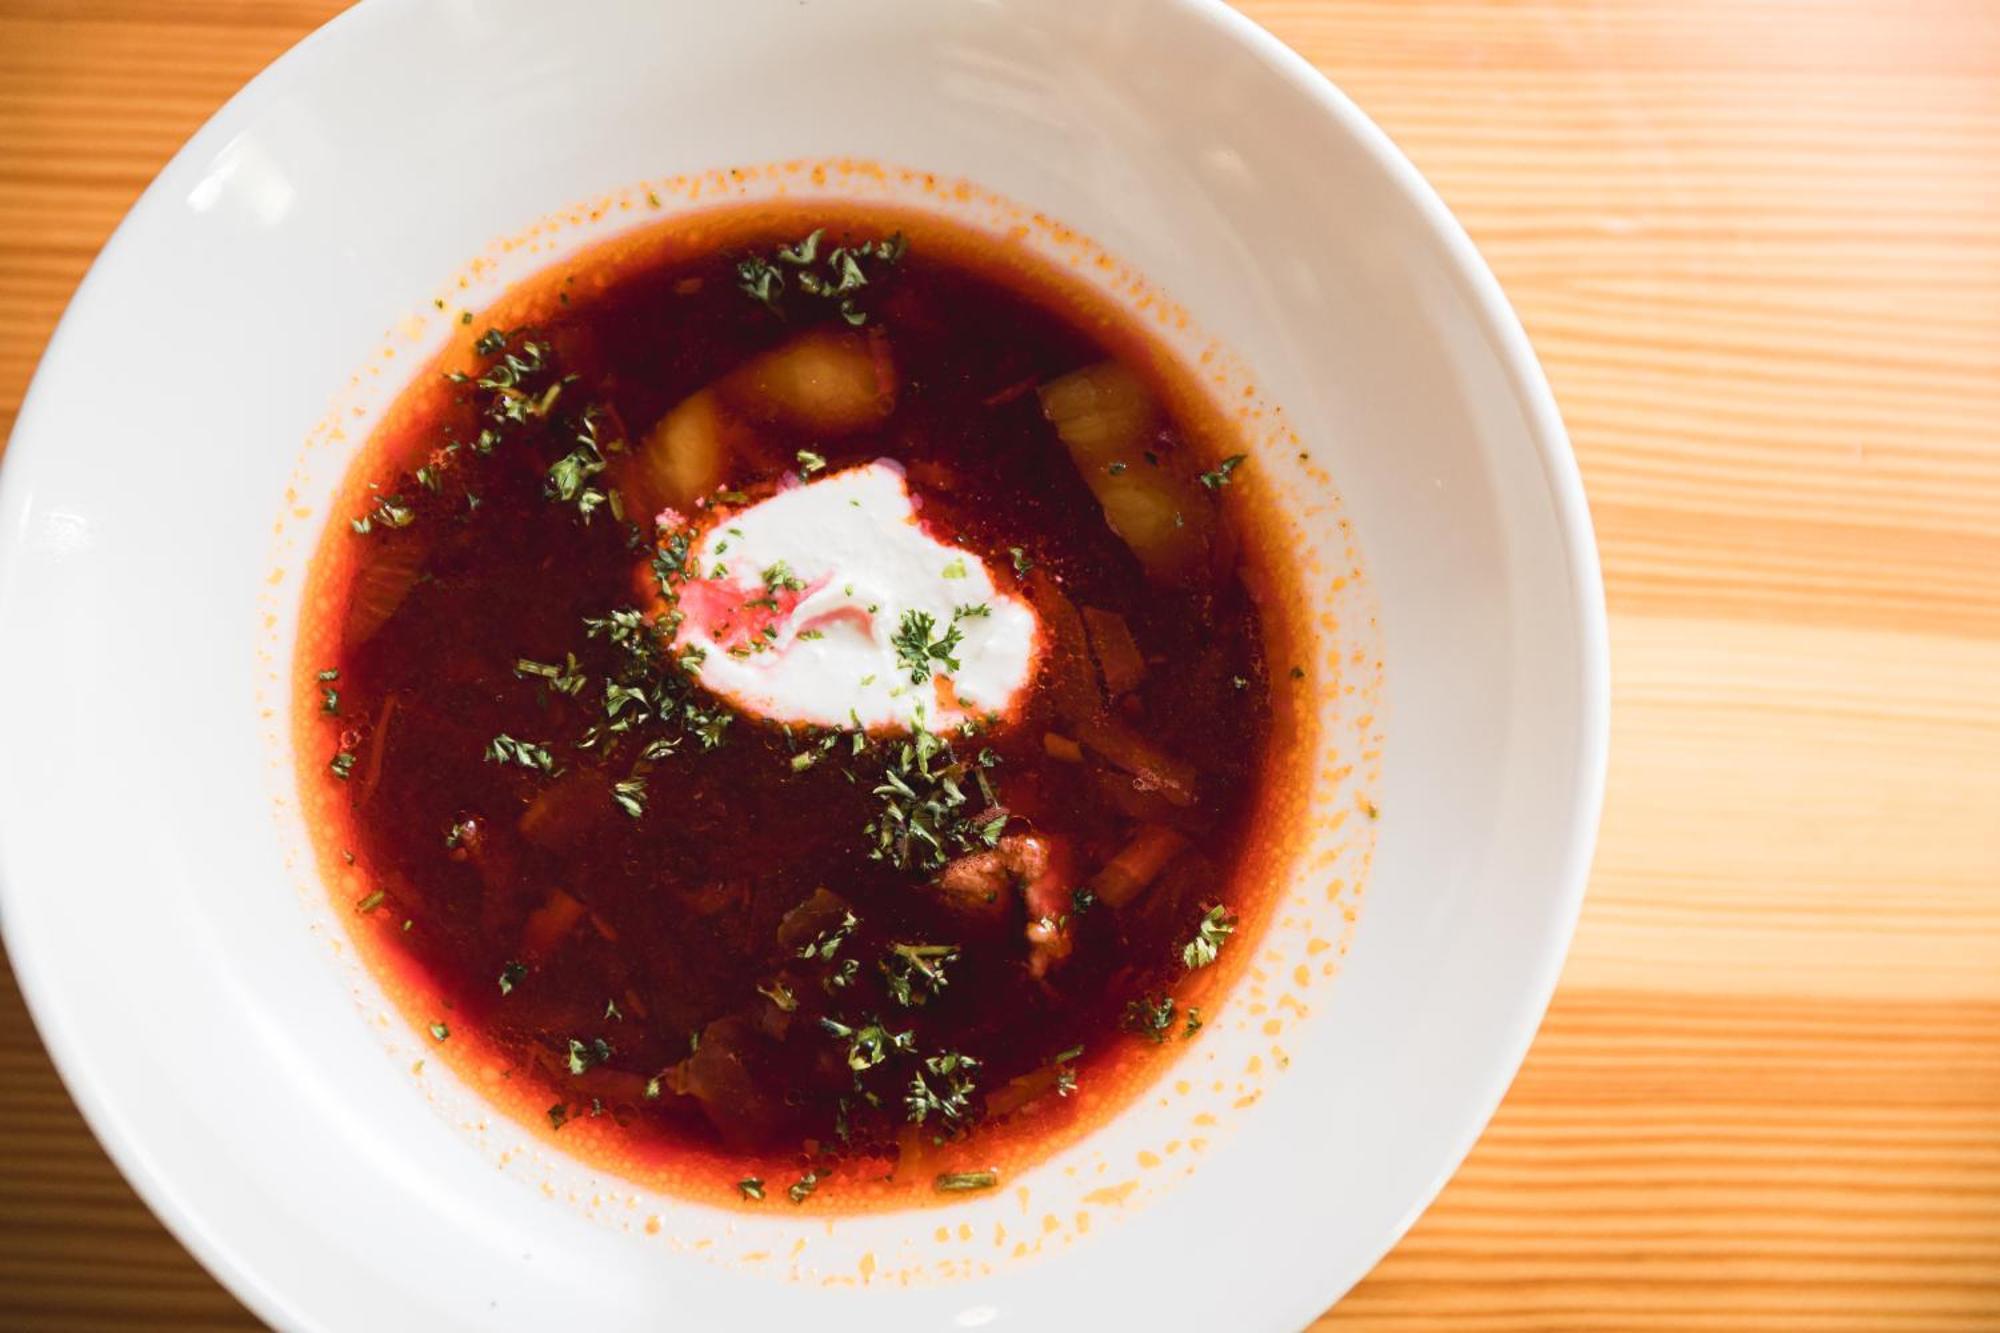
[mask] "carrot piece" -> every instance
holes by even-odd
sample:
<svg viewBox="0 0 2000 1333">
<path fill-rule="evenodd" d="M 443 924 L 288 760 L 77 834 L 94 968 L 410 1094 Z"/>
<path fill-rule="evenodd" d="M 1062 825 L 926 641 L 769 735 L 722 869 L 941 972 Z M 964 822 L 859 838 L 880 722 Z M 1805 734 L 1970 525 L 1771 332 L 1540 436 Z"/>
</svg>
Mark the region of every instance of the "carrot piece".
<svg viewBox="0 0 2000 1333">
<path fill-rule="evenodd" d="M 1122 719 L 1109 714 L 1100 715 L 1078 725 L 1078 739 L 1085 748 L 1134 777 L 1141 790 L 1155 791 L 1177 806 L 1191 806 L 1195 801 L 1196 773 L 1192 765 L 1163 752 Z"/>
<path fill-rule="evenodd" d="M 1052 696 L 1058 716 L 1072 725 L 1097 716 L 1103 712 L 1103 701 L 1089 657 L 1085 628 L 1075 607 L 1046 572 L 1036 568 L 1029 578 L 1029 592 L 1049 637 L 1049 665 Z"/>
<path fill-rule="evenodd" d="M 1084 606 L 1081 616 L 1107 689 L 1113 696 L 1126 693 L 1137 687 L 1145 677 L 1146 665 L 1125 618 L 1117 613 Z"/>
<path fill-rule="evenodd" d="M 1167 800 L 1155 790 L 1142 790 L 1132 776 L 1122 771 L 1093 765 L 1089 771 L 1093 787 L 1104 800 L 1128 818 L 1142 823 L 1160 823 L 1182 828 L 1189 822 L 1189 812 Z"/>
<path fill-rule="evenodd" d="M 390 725 L 395 715 L 399 696 L 391 694 L 385 696 L 371 728 L 366 744 L 367 754 L 355 792 L 355 804 L 359 807 L 367 804 L 375 792 L 380 780 Z"/>
<path fill-rule="evenodd" d="M 537 793 L 519 817 L 518 828 L 524 839 L 544 850 L 560 852 L 573 847 L 590 834 L 611 823 L 616 811 L 606 777 L 596 771 L 581 768 L 568 771 Z"/>
<path fill-rule="evenodd" d="M 1011 1113 L 1033 1102 L 1057 1087 L 1061 1066 L 1053 1064 L 1031 1070 L 1004 1083 L 987 1096 L 986 1109 L 989 1116 L 997 1118 Z"/>
<path fill-rule="evenodd" d="M 1045 732 L 1043 739 L 1045 753 L 1050 757 L 1064 762 L 1079 763 L 1083 762 L 1083 752 L 1078 743 L 1068 737 L 1055 732 Z"/>
<path fill-rule="evenodd" d="M 546 955 L 567 936 L 585 914 L 585 905 L 579 900 L 562 889 L 553 889 L 542 906 L 529 913 L 522 932 L 522 951 L 525 957 L 533 959 Z"/>
<path fill-rule="evenodd" d="M 1133 901 L 1188 844 L 1186 839 L 1172 830 L 1159 825 L 1147 825 L 1139 828 L 1129 842 L 1092 879 L 1089 886 L 1100 901 L 1114 908 L 1121 908 Z"/>
</svg>

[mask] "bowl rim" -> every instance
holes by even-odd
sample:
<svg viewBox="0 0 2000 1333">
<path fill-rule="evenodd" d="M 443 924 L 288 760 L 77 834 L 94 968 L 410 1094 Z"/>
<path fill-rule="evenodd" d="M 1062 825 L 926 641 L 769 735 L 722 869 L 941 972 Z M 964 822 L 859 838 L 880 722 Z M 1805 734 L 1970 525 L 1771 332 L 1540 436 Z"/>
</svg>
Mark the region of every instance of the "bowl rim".
<svg viewBox="0 0 2000 1333">
<path fill-rule="evenodd" d="M 1498 1110 L 1541 1027 L 1574 938 L 1596 848 L 1607 776 L 1610 723 L 1610 651 L 1603 577 L 1593 524 L 1576 456 L 1553 393 L 1520 319 L 1475 243 L 1432 185 L 1383 129 L 1326 75 L 1272 33 L 1221 0 L 1173 0 L 1256 54 L 1270 70 L 1339 124 L 1402 191 L 1437 239 L 1493 347 L 1524 412 L 1557 521 L 1579 640 L 1578 786 L 1567 820 L 1568 840 L 1561 878 L 1559 908 L 1512 1041 L 1481 1097 L 1481 1104 L 1449 1151 L 1448 1163 L 1351 1278 L 1340 1278 L 1323 1300 L 1306 1300 L 1307 1286 L 1300 1283 L 1301 1299 L 1285 1309 L 1289 1325 L 1302 1327 L 1341 1299 L 1395 1248 L 1462 1165 Z"/>
<path fill-rule="evenodd" d="M 1521 995 L 1520 1021 L 1439 1173 L 1358 1267 L 1323 1270 L 1321 1281 L 1297 1283 L 1293 1300 L 1279 1303 L 1288 1326 L 1302 1326 L 1337 1302 L 1396 1246 L 1456 1172 L 1497 1111 L 1547 1013 L 1580 916 L 1604 803 L 1610 732 L 1610 652 L 1602 570 L 1580 469 L 1549 384 L 1515 310 L 1465 229 L 1403 151 L 1352 99 L 1300 54 L 1224 0 L 1163 0 L 1205 27 L 1215 40 L 1237 44 L 1348 136 L 1412 206 L 1436 242 L 1523 412 L 1557 525 L 1578 641 L 1576 792 L 1565 818 L 1567 837 L 1552 915 L 1531 986 Z M 0 929 L 26 1008 L 66 1091 L 123 1178 L 162 1224 L 205 1270 L 262 1321 L 280 1328 L 312 1323 L 265 1273 L 242 1258 L 226 1237 L 182 1208 L 173 1179 L 151 1159 L 126 1117 L 103 1091 L 93 1064 L 68 1035 L 54 980 L 45 974 L 6 905 L 20 889 L 10 868 L 4 826 L 0 824 Z M 15 511 L 33 461 L 45 449 L 41 384 L 47 366 L 67 356 L 76 315 L 95 301 L 109 259 L 202 169 L 214 145 L 237 132 L 296 71 L 322 58 L 346 34 L 385 21 L 393 0 L 358 0 L 275 58 L 211 114 L 166 163 L 124 215 L 86 271 L 47 341 L 23 399 L 0 471 L 0 514 Z"/>
</svg>

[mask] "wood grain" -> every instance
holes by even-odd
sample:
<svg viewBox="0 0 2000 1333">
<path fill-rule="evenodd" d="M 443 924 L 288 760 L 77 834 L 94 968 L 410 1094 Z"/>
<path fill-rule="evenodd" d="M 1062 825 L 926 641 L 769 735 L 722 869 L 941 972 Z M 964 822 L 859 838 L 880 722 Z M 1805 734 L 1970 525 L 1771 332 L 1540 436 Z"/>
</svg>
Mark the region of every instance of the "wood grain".
<svg viewBox="0 0 2000 1333">
<path fill-rule="evenodd" d="M 1323 1325 L 1422 1329 L 2000 1327 L 2000 14 L 1988 0 L 1465 0 L 1254 0 L 1243 7 L 1329 73 L 1404 146 L 1466 224 L 1521 311 L 1569 420 L 1599 526 L 1614 626 L 1614 751 L 1602 846 L 1578 940 L 1549 1020 L 1496 1121 L 1435 1207 Z M 10 426 L 35 357 L 88 260 L 159 164 L 249 75 L 339 6 L 242 0 L 0 0 L 0 432 Z M 8 987 L 0 1005 L 0 1327 L 224 1326 L 246 1318 L 152 1221 L 90 1142 Z"/>
</svg>

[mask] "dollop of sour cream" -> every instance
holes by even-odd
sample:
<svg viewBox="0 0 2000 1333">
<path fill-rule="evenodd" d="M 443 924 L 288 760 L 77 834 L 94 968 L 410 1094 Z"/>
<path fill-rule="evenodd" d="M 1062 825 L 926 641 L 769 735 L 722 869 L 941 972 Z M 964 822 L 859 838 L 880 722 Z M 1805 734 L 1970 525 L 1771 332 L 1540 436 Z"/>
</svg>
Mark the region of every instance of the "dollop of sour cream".
<svg viewBox="0 0 2000 1333">
<path fill-rule="evenodd" d="M 690 567 L 700 574 L 681 586 L 674 651 L 700 650 L 694 672 L 704 686 L 743 712 L 786 723 L 834 728 L 907 729 L 915 718 L 933 730 L 969 718 L 1008 714 L 1023 698 L 1037 667 L 1041 636 L 1035 612 L 1024 600 L 999 590 L 980 556 L 924 532 L 901 469 L 880 461 L 831 473 L 715 519 L 693 542 Z"/>
</svg>

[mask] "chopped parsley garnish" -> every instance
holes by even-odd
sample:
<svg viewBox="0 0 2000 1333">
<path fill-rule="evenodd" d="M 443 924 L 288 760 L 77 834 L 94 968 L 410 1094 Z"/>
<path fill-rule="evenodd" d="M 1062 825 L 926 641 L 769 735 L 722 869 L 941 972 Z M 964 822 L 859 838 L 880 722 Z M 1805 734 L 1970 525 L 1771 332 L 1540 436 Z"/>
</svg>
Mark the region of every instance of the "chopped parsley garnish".
<svg viewBox="0 0 2000 1333">
<path fill-rule="evenodd" d="M 799 950 L 797 956 L 803 960 L 831 961 L 845 941 L 859 924 L 858 918 L 850 911 L 846 911 L 838 925 L 818 933 L 813 940 Z"/>
<path fill-rule="evenodd" d="M 775 594 L 778 590 L 803 591 L 807 585 L 791 571 L 787 562 L 781 559 L 777 561 L 762 572 L 761 579 L 768 593 Z"/>
<path fill-rule="evenodd" d="M 329 682 L 338 680 L 340 674 L 337 668 L 328 668 L 317 673 L 316 680 L 323 682 Z"/>
<path fill-rule="evenodd" d="M 920 609 L 906 610 L 892 639 L 900 666 L 909 671 L 911 685 L 921 685 L 928 681 L 940 663 L 947 672 L 956 673 L 962 666 L 955 654 L 964 637 L 959 621 L 990 615 L 990 607 L 984 604 L 957 606 L 948 625 L 940 632 L 934 614 Z M 954 563 L 962 572 L 956 576 L 948 566 L 944 577 L 963 577 L 963 561 Z"/>
<path fill-rule="evenodd" d="M 807 1171 L 802 1177 L 788 1188 L 787 1194 L 792 1203 L 796 1205 L 801 1204 L 810 1196 L 816 1187 L 820 1178 L 815 1171 Z"/>
<path fill-rule="evenodd" d="M 363 897 L 356 902 L 354 910 L 359 914 L 370 914 L 386 900 L 386 894 L 384 890 L 376 889 Z"/>
<path fill-rule="evenodd" d="M 623 451 L 624 442 L 601 440 L 599 433 L 600 412 L 587 408 L 576 423 L 573 449 L 549 467 L 544 489 L 551 500 L 575 505 L 581 518 L 587 523 L 597 509 L 610 502 L 615 505 L 616 492 L 605 492 L 586 483 L 609 468 L 607 455 Z"/>
<path fill-rule="evenodd" d="M 819 1019 L 821 1028 L 833 1036 L 850 1042 L 846 1060 L 849 1068 L 857 1074 L 881 1064 L 892 1054 L 913 1054 L 916 1049 L 912 1031 L 892 1032 L 877 1021 L 858 1028 L 828 1017 Z"/>
<path fill-rule="evenodd" d="M 1088 887 L 1079 887 L 1071 892 L 1071 915 L 1080 916 L 1094 909 L 1098 902 L 1096 893 Z"/>
<path fill-rule="evenodd" d="M 337 716 L 339 712 L 339 693 L 331 687 L 322 687 L 322 711 L 329 715 Z"/>
<path fill-rule="evenodd" d="M 963 556 L 955 559 L 942 570 L 942 578 L 949 580 L 960 580 L 969 577 L 969 572 Z"/>
<path fill-rule="evenodd" d="M 547 1115 L 553 1130 L 560 1130 L 569 1118 L 567 1106 L 563 1103 L 559 1102 L 548 1108 Z"/>
<path fill-rule="evenodd" d="M 450 1038 L 450 1029 L 444 1021 L 438 1020 L 429 1025 L 429 1032 L 436 1041 L 442 1042 Z"/>
<path fill-rule="evenodd" d="M 559 395 L 564 381 L 543 382 L 550 369 L 548 343 L 518 337 L 522 330 L 507 332 L 490 328 L 474 344 L 475 354 L 494 359 L 471 383 L 485 395 L 480 407 L 482 415 L 496 427 L 516 426 L 547 415 Z M 474 446 L 476 452 L 488 453 L 499 440 L 484 431 Z M 469 377 L 456 373 L 447 376 L 456 383 L 465 383 Z"/>
<path fill-rule="evenodd" d="M 785 287 L 783 273 L 776 266 L 760 256 L 752 255 L 739 262 L 736 269 L 739 288 L 782 319 L 784 313 L 781 300 Z"/>
<path fill-rule="evenodd" d="M 1213 491 L 1230 484 L 1231 474 L 1246 461 L 1247 455 L 1237 454 L 1223 458 L 1214 470 L 1200 473 L 1198 479 L 1203 486 Z"/>
<path fill-rule="evenodd" d="M 652 622 L 635 608 L 617 608 L 605 616 L 583 618 L 588 637 L 606 639 L 616 651 L 615 674 L 604 681 L 604 720 L 576 743 L 586 750 L 603 744 L 608 751 L 623 736 L 649 727 L 666 731 L 649 739 L 641 755 L 642 766 L 672 753 L 691 734 L 705 751 L 720 747 L 734 714 L 707 702 L 688 678 L 703 658 L 693 650 L 674 655 L 670 649 L 675 620 L 672 614 Z M 663 571 L 657 555 L 653 567 L 671 601 L 682 574 Z M 625 793 L 642 802 L 635 787 Z M 643 769 L 634 769 L 632 780 L 643 777 Z"/>
<path fill-rule="evenodd" d="M 603 1037 L 594 1037 L 588 1043 L 573 1037 L 567 1041 L 567 1068 L 572 1075 L 580 1076 L 593 1067 L 609 1060 L 613 1053 L 611 1045 Z"/>
<path fill-rule="evenodd" d="M 863 829 L 873 842 L 870 858 L 887 861 L 898 869 L 939 870 L 954 854 L 995 846 L 1008 818 L 999 807 L 984 772 L 1000 761 L 991 749 L 982 750 L 974 761 L 957 758 L 949 741 L 926 728 L 920 717 L 913 720 L 911 736 L 894 749 L 873 794 L 881 801 L 880 814 Z M 984 805 L 969 809 L 968 781 L 977 786 Z"/>
<path fill-rule="evenodd" d="M 763 1201 L 765 1197 L 764 1184 L 760 1177 L 747 1177 L 735 1183 L 741 1197 L 747 1200 L 758 1201 Z"/>
<path fill-rule="evenodd" d="M 498 978 L 498 987 L 503 996 L 508 994 L 528 975 L 528 969 L 522 962 L 510 961 L 503 965 Z"/>
<path fill-rule="evenodd" d="M 647 781 L 644 776 L 635 776 L 613 784 L 613 799 L 630 818 L 637 819 L 644 813 Z"/>
<path fill-rule="evenodd" d="M 1171 996 L 1156 997 L 1148 993 L 1144 998 L 1127 1001 L 1120 1025 L 1127 1030 L 1143 1036 L 1155 1044 L 1162 1043 L 1173 1026 L 1176 1014 L 1176 1004 Z"/>
<path fill-rule="evenodd" d="M 366 514 L 349 522 L 354 534 L 363 535 L 370 533 L 377 524 L 394 529 L 406 527 L 415 521 L 415 512 L 405 503 L 400 495 L 390 495 L 377 498 L 373 508 Z"/>
<path fill-rule="evenodd" d="M 588 676 L 582 670 L 574 653 L 567 653 L 563 665 L 551 664 L 524 658 L 517 659 L 514 670 L 517 677 L 535 676 L 547 681 L 551 689 L 561 694 L 572 697 L 579 695 L 588 683 Z"/>
<path fill-rule="evenodd" d="M 1191 1039 L 1203 1026 L 1200 1007 L 1191 1005 L 1186 1012 L 1184 1029 L 1181 1035 L 1183 1040 Z"/>
<path fill-rule="evenodd" d="M 902 256 L 907 246 L 901 234 L 856 246 L 839 246 L 820 258 L 823 228 L 816 229 L 797 244 L 777 247 L 769 257 L 751 254 L 736 265 L 737 287 L 780 318 L 785 318 L 784 298 L 789 286 L 806 297 L 833 304 L 846 323 L 860 327 L 868 318 L 857 302 L 858 293 L 871 282 L 864 264 L 894 265 Z"/>
<path fill-rule="evenodd" d="M 502 732 L 490 742 L 484 756 L 488 761 L 516 765 L 546 774 L 554 773 L 554 758 L 545 745 L 519 740 Z"/>
<path fill-rule="evenodd" d="M 1010 555 L 1013 567 L 1017 575 L 1024 576 L 1034 568 L 1034 562 L 1021 547 L 1008 547 L 1008 551 Z"/>
<path fill-rule="evenodd" d="M 1195 937 L 1183 947 L 1182 956 L 1186 969 L 1193 970 L 1210 965 L 1216 960 L 1224 942 L 1235 931 L 1236 921 L 1223 905 L 1210 907 L 1198 925 Z"/>
<path fill-rule="evenodd" d="M 981 1066 L 975 1058 L 956 1052 L 947 1052 L 925 1058 L 920 1069 L 912 1077 L 905 1099 L 909 1122 L 924 1124 L 935 1114 L 948 1135 L 957 1132 L 971 1111 L 971 1095 L 977 1090 L 972 1074 Z"/>
<path fill-rule="evenodd" d="M 802 477 L 809 477 L 827 468 L 827 460 L 820 454 L 807 450 L 798 450 L 796 456 Z"/>
<path fill-rule="evenodd" d="M 959 948 L 954 945 L 892 943 L 889 954 L 878 963 L 890 996 L 903 1007 L 921 1007 L 946 987 L 946 967 L 959 957 Z"/>
<path fill-rule="evenodd" d="M 806 749 L 792 755 L 789 763 L 793 772 L 805 772 L 831 753 L 840 742 L 840 732 L 828 732 Z M 789 740 L 789 728 L 786 733 Z"/>
<path fill-rule="evenodd" d="M 1301 666 L 1295 665 L 1290 668 L 1289 674 L 1291 678 L 1295 680 L 1304 679 L 1305 675 L 1304 669 Z"/>
<path fill-rule="evenodd" d="M 356 761 L 356 755 L 351 751 L 343 749 L 336 753 L 330 761 L 329 768 L 333 776 L 342 780 L 348 779 Z"/>
<path fill-rule="evenodd" d="M 934 1187 L 938 1192 L 959 1192 L 995 1188 L 999 1182 L 998 1173 L 992 1170 L 975 1171 L 942 1173 L 935 1178 Z"/>
<path fill-rule="evenodd" d="M 759 984 L 756 988 L 759 993 L 765 996 L 782 1012 L 789 1013 L 795 1011 L 798 1005 L 795 995 L 783 981 L 774 980 L 770 982 Z"/>
<path fill-rule="evenodd" d="M 1075 1092 L 1077 1084 L 1074 1062 L 1080 1059 L 1083 1053 L 1083 1046 L 1075 1046 L 1057 1054 L 1054 1060 L 1057 1066 L 1056 1083 L 1056 1091 L 1060 1097 L 1069 1097 Z"/>
</svg>

